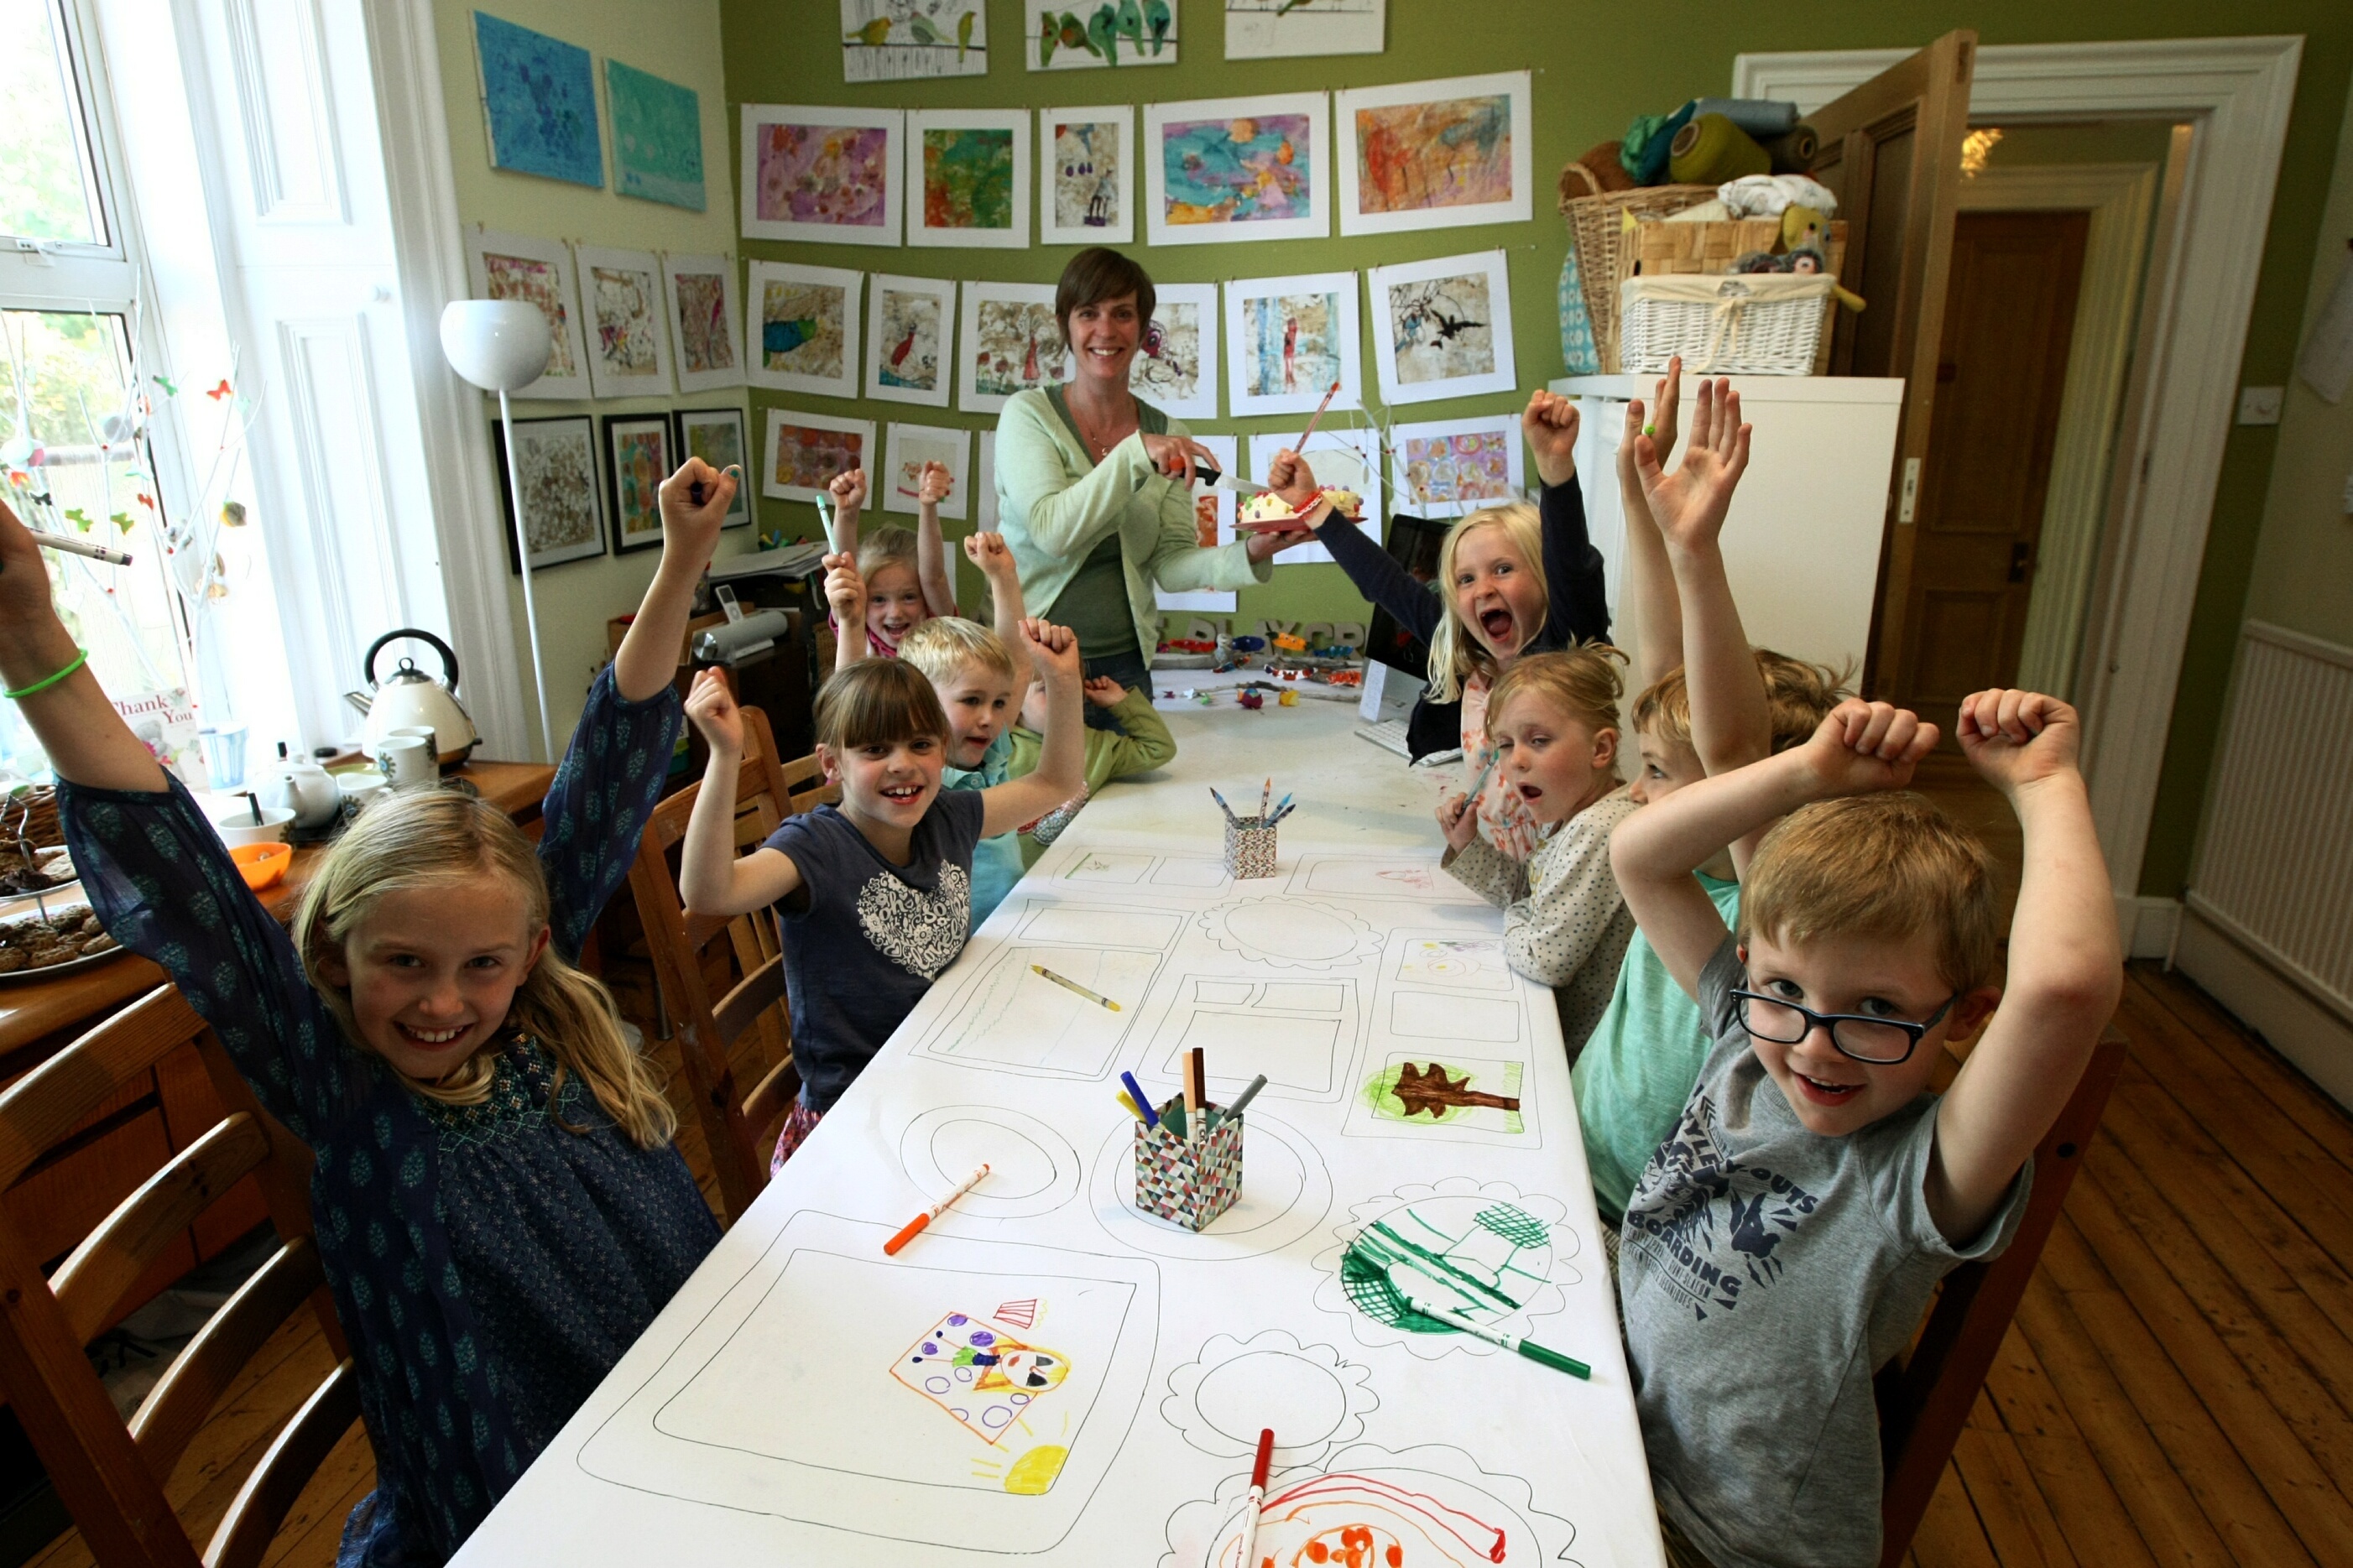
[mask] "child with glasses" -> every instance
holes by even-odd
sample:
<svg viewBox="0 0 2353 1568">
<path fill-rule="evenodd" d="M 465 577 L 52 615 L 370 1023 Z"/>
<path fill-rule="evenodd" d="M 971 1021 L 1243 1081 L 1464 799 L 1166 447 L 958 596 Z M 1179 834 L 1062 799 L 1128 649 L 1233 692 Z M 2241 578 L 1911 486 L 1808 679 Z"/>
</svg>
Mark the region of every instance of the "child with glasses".
<svg viewBox="0 0 2353 1568">
<path fill-rule="evenodd" d="M 1936 728 L 1883 703 L 1842 702 L 1804 746 L 1689 785 L 1630 816 L 1614 834 L 1613 864 L 1634 918 L 1679 985 L 1698 1000 L 1715 1041 L 1675 1130 L 1651 1157 L 1627 1208 L 1619 1289 L 1643 1434 L 1671 1563 L 1869 1565 L 1879 1561 L 1882 1472 L 1872 1374 L 1910 1340 L 1937 1280 L 1957 1264 L 1999 1254 L 2024 1210 L 2031 1153 L 2065 1102 L 2119 996 L 2121 958 L 2109 885 L 2076 759 L 2080 726 L 2073 710 L 2048 696 L 2000 690 L 1975 693 L 1961 705 L 1957 737 L 1973 767 L 2008 798 L 2022 826 L 2024 875 L 2011 927 L 2006 990 L 1993 984 L 1998 935 L 1991 876 L 1983 847 L 1923 797 L 1901 792 L 1936 739 Z M 1753 841 L 1736 937 L 1692 873 L 1725 844 Z M 1927 1088 L 1946 1044 L 1981 1033 L 1963 1071 L 1941 1098 Z"/>
</svg>

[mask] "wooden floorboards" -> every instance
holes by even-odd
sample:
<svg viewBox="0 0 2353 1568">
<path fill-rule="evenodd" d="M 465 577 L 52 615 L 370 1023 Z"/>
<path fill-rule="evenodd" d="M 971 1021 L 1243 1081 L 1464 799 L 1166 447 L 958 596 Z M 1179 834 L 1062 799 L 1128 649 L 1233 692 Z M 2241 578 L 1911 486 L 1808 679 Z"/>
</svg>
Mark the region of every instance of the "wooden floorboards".
<svg viewBox="0 0 2353 1568">
<path fill-rule="evenodd" d="M 2116 1097 L 1910 1555 L 1917 1568 L 2353 1568 L 2353 1121 L 2182 980 L 2134 965 L 2118 1021 L 2133 1053 Z M 305 1317 L 271 1342 L 193 1444 L 169 1490 L 202 1542 L 278 1424 L 326 1368 L 326 1346 Z M 330 1565 L 343 1517 L 374 1480 L 365 1444 L 354 1432 L 332 1456 L 275 1542 L 269 1563 L 297 1568 Z M 35 1561 L 44 1568 L 79 1568 L 90 1557 L 70 1533 Z M 701 1148 L 689 1122 L 681 1142 L 701 1174 Z"/>
</svg>

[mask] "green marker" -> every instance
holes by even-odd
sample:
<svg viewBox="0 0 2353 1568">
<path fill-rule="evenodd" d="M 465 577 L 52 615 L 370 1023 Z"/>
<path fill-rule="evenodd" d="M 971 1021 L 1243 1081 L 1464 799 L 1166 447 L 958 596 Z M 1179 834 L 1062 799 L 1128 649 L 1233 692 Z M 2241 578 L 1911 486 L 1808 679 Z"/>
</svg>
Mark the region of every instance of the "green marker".
<svg viewBox="0 0 2353 1568">
<path fill-rule="evenodd" d="M 1590 1379 L 1591 1370 L 1588 1364 L 1528 1341 L 1485 1326 L 1451 1310 L 1424 1301 L 1400 1291 L 1400 1296 L 1411 1310 L 1490 1343 L 1580 1379 Z"/>
</svg>

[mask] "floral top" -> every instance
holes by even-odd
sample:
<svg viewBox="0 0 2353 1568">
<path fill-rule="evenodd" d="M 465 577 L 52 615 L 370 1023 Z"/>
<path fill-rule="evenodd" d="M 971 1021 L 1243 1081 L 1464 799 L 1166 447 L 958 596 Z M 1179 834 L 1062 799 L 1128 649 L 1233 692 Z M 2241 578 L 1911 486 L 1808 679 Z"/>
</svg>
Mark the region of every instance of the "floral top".
<svg viewBox="0 0 2353 1568">
<path fill-rule="evenodd" d="M 451 1108 L 417 1095 L 376 1057 L 352 1045 L 309 984 L 289 935 L 252 895 L 193 799 L 175 782 L 160 793 L 59 787 L 66 833 L 95 907 L 111 935 L 163 965 L 213 1028 L 263 1105 L 314 1150 L 311 1208 L 322 1260 L 353 1358 L 379 1489 L 353 1512 L 341 1562 L 438 1563 L 459 1546 L 717 1242 L 720 1231 L 675 1146 L 638 1150 L 575 1076 L 550 1104 L 554 1064 L 536 1041 L 517 1035 L 502 1043 L 488 1102 Z M 598 680 L 546 799 L 540 858 L 550 886 L 554 946 L 575 955 L 596 916 L 624 878 L 665 781 L 681 712 L 673 689 L 635 705 L 620 699 L 608 669 Z"/>
</svg>

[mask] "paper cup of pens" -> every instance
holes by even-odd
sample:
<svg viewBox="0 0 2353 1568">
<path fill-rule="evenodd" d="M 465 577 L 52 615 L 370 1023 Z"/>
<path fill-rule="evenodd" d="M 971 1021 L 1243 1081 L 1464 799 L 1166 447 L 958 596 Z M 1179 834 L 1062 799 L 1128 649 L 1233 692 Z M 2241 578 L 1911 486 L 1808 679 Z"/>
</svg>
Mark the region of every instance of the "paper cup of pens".
<svg viewBox="0 0 2353 1568">
<path fill-rule="evenodd" d="M 1242 1178 L 1243 1110 L 1265 1081 L 1262 1077 L 1243 1091 L 1228 1109 L 1208 1102 L 1202 1053 L 1197 1049 L 1185 1059 L 1187 1084 L 1184 1093 L 1139 1116 L 1134 1139 L 1134 1198 L 1139 1209 L 1198 1233 L 1234 1205 L 1240 1196 Z M 1130 1106 L 1146 1104 L 1132 1075 L 1127 1076 Z"/>
<path fill-rule="evenodd" d="M 1261 813 L 1254 816 L 1238 816 L 1216 789 L 1210 791 L 1226 819 L 1224 864 L 1227 873 L 1237 879 L 1271 878 L 1277 874 L 1277 825 L 1294 808 L 1291 795 L 1270 808 L 1271 779 L 1262 794 Z"/>
</svg>

